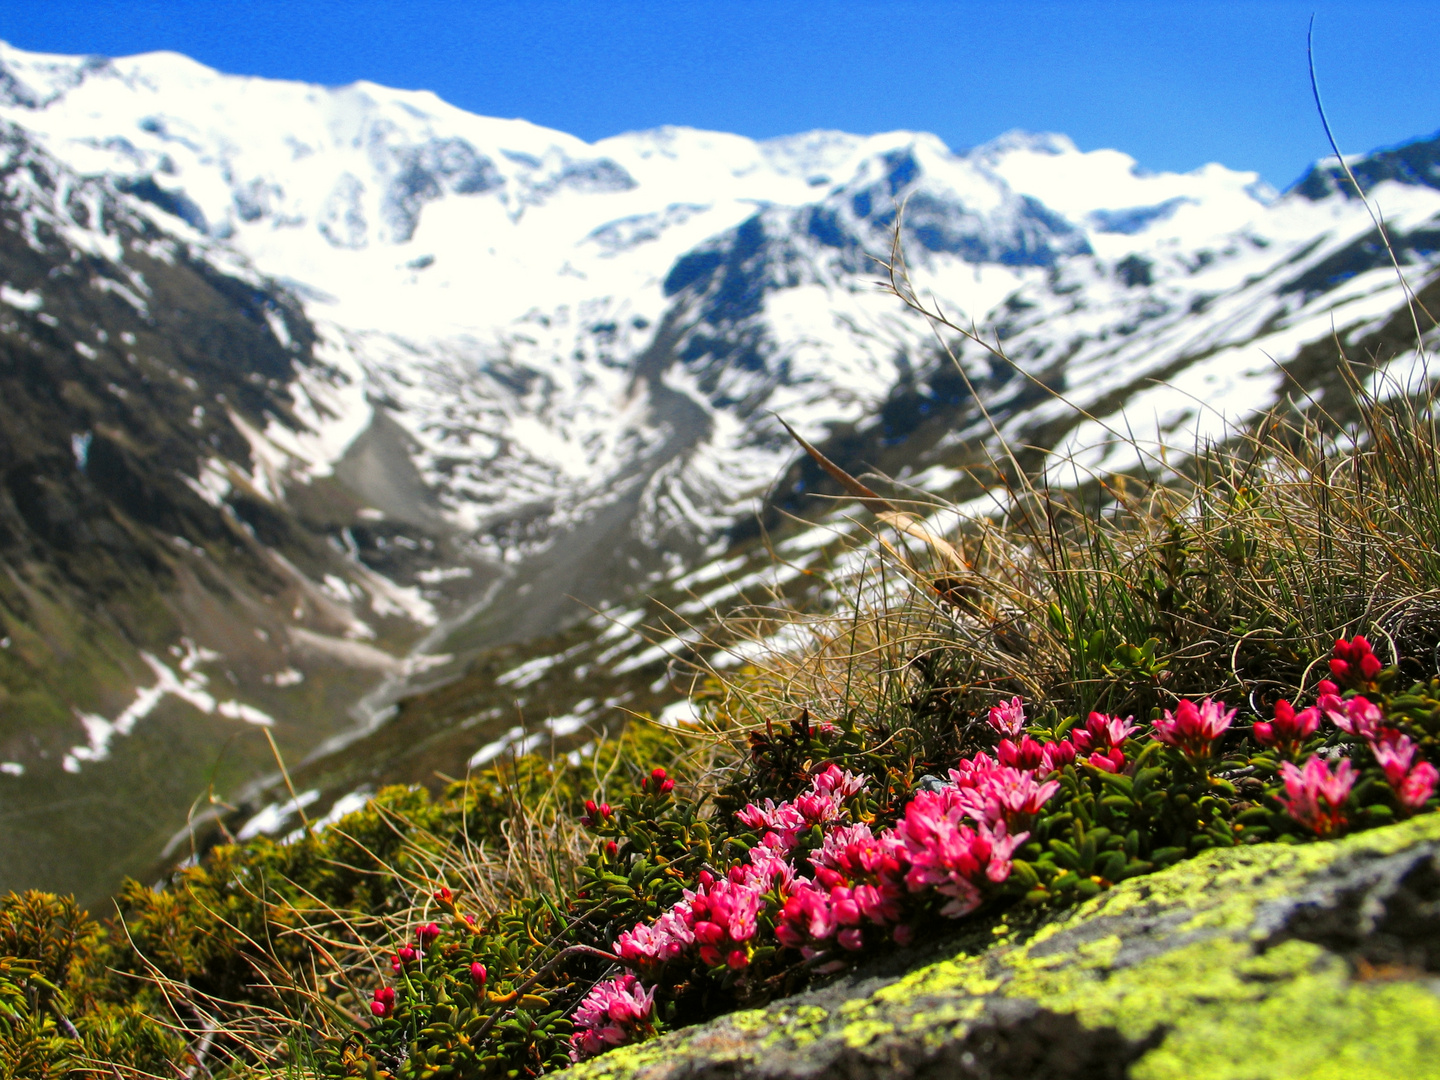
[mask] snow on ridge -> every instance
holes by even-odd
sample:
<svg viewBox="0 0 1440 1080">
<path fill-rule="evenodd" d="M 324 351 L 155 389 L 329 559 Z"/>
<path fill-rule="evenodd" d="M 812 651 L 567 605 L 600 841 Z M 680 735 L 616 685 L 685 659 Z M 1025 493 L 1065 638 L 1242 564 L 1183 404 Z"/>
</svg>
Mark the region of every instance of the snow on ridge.
<svg viewBox="0 0 1440 1080">
<path fill-rule="evenodd" d="M 645 491 L 645 513 L 669 515 L 704 533 L 772 477 L 791 451 L 763 410 L 775 410 L 810 435 L 873 413 L 907 367 L 930 350 L 926 329 L 868 288 L 895 204 L 909 195 L 918 281 L 959 318 L 1017 323 L 1016 345 L 1038 356 L 1079 341 L 1078 368 L 1140 349 L 1102 339 L 1184 321 L 1186 310 L 1263 278 L 1321 231 L 1340 242 L 1366 226 L 1353 208 L 1279 200 L 1251 174 L 1212 164 L 1185 174 L 1147 172 L 1119 150 L 1080 151 L 1066 135 L 1014 131 L 960 153 L 929 133 L 812 131 L 763 141 L 675 126 L 588 142 L 526 122 L 474 116 L 425 91 L 397 90 L 366 82 L 331 88 L 222 74 L 174 53 L 103 60 L 33 55 L 0 45 L 0 117 L 36 133 L 42 145 L 83 173 L 146 178 L 196 208 L 185 228 L 207 241 L 207 258 L 293 283 L 321 337 L 316 366 L 302 366 L 290 389 L 301 428 L 248 429 L 258 490 L 278 499 L 287 480 L 325 476 L 370 423 L 378 400 L 414 439 L 414 463 L 453 526 L 471 531 L 542 507 L 555 528 L 581 519 L 633 463 L 663 445 L 669 431 L 633 367 L 688 296 L 672 296 L 673 272 L 687 257 L 732 258 L 736 279 L 706 300 L 756 294 L 755 311 L 710 304 L 711 352 L 686 339 L 682 361 L 659 373 L 662 386 L 689 396 L 707 415 L 709 434 Z M 735 238 L 758 219 L 763 236 L 749 264 L 740 259 Z M 1395 196 L 1407 220 L 1423 218 L 1432 191 Z M 1164 351 L 1185 335 L 1134 337 Z M 1012 318 L 1003 305 L 1019 296 L 1034 313 Z M 379 601 L 411 607 L 422 623 L 431 616 L 399 595 Z"/>
</svg>

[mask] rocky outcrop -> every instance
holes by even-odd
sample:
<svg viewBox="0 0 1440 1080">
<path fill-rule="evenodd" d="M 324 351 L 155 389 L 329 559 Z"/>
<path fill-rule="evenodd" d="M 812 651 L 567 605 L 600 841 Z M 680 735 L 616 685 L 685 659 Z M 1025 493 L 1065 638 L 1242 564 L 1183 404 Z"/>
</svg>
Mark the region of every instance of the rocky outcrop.
<svg viewBox="0 0 1440 1080">
<path fill-rule="evenodd" d="M 1434 1077 L 1440 1068 L 1440 815 L 1430 816 L 1334 842 L 1297 846 L 1275 844 L 1211 852 L 1162 872 L 1126 882 L 1080 907 L 1025 927 L 1006 922 L 990 927 L 991 943 L 954 939 L 937 960 L 919 955 L 903 974 L 874 969 L 794 997 L 602 1056 L 564 1074 L 577 1080 L 674 1080 L 698 1078 L 982 1078 L 996 1080 L 1133 1077 L 1137 1080 Z"/>
</svg>

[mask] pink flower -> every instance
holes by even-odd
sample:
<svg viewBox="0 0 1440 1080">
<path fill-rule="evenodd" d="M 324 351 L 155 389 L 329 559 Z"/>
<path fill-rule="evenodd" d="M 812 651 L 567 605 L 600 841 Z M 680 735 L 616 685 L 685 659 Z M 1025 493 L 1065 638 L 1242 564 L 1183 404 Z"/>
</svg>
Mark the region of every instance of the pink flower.
<svg viewBox="0 0 1440 1080">
<path fill-rule="evenodd" d="M 417 951 L 412 947 L 408 945 L 399 948 L 392 959 L 392 970 L 397 973 L 402 970 L 403 966 L 414 961 L 418 955 Z"/>
<path fill-rule="evenodd" d="M 952 783 L 961 789 L 974 787 L 983 781 L 984 777 L 1000 766 L 982 751 L 967 759 L 961 759 L 957 764 L 956 769 L 949 770 L 948 774 Z"/>
<path fill-rule="evenodd" d="M 1435 766 L 1423 761 L 1414 766 L 1395 790 L 1399 802 L 1407 809 L 1413 812 L 1421 809 L 1433 794 L 1440 775 Z"/>
<path fill-rule="evenodd" d="M 417 927 L 416 935 L 419 945 L 422 950 L 426 948 L 437 939 L 440 933 L 440 928 L 436 923 L 432 922 Z"/>
<path fill-rule="evenodd" d="M 1311 757 L 1302 769 L 1289 762 L 1281 764 L 1286 793 L 1279 800 L 1292 818 L 1321 837 L 1330 835 L 1346 823 L 1343 807 L 1355 780 L 1355 772 L 1349 760 L 1341 760 L 1332 775 L 1326 763 L 1318 757 Z"/>
<path fill-rule="evenodd" d="M 790 802 L 775 803 L 767 798 L 763 807 L 751 804 L 736 813 L 737 819 L 752 829 L 767 831 L 762 840 L 768 844 L 773 836 L 774 845 L 788 852 L 798 843 L 800 833 L 817 824 L 824 825 L 838 821 L 846 815 L 844 800 L 865 789 L 866 780 L 832 764 L 812 778 L 810 790 Z"/>
<path fill-rule="evenodd" d="M 1118 774 L 1126 768 L 1126 759 L 1124 753 L 1116 747 L 1105 751 L 1097 751 L 1089 755 L 1087 762 L 1093 767 L 1112 774 Z"/>
<path fill-rule="evenodd" d="M 837 907 L 837 916 L 842 923 L 857 922 L 860 915 L 881 926 L 899 920 L 901 913 L 899 901 L 904 894 L 904 874 L 908 861 L 903 843 L 889 830 L 876 837 L 867 825 L 859 824 L 834 830 L 827 835 L 821 849 L 810 856 L 817 882 L 830 890 L 832 902 L 847 904 L 843 911 Z M 857 915 L 853 921 L 847 919 L 851 903 Z"/>
<path fill-rule="evenodd" d="M 948 807 L 938 793 L 921 792 L 909 804 L 897 830 L 905 844 L 911 863 L 905 882 L 912 893 L 931 887 L 951 900 L 941 910 L 941 914 L 958 918 L 979 906 L 983 898 L 981 890 L 986 882 L 999 884 L 1008 878 L 1013 850 L 1028 838 L 1028 832 L 1009 836 L 1003 822 L 992 828 L 982 823 L 977 830 L 959 822 L 958 807 Z"/>
<path fill-rule="evenodd" d="M 654 989 L 646 990 L 633 974 L 628 973 L 596 986 L 576 1009 L 573 1019 L 575 1030 L 571 1038 L 571 1060 L 578 1062 L 607 1048 L 628 1043 L 653 1030 Z"/>
<path fill-rule="evenodd" d="M 1001 735 L 1016 738 L 1022 733 L 1026 719 L 1022 697 L 1015 696 L 1007 703 L 990 708 L 988 715 L 988 723 Z"/>
<path fill-rule="evenodd" d="M 782 909 L 776 925 L 777 938 L 785 945 L 792 948 L 803 948 L 810 942 L 825 941 L 837 932 L 838 922 L 831 906 L 829 892 L 812 882 L 800 881 Z"/>
<path fill-rule="evenodd" d="M 625 960 L 633 964 L 660 964 L 677 958 L 694 942 L 693 923 L 688 903 L 682 901 L 665 913 L 652 924 L 642 923 L 616 937 L 616 952 Z"/>
<path fill-rule="evenodd" d="M 469 969 L 470 974 L 472 981 L 477 987 L 482 986 L 486 983 L 488 975 L 487 969 L 483 963 L 477 962 L 472 962 Z"/>
<path fill-rule="evenodd" d="M 753 804 L 749 804 L 735 815 L 740 822 L 755 830 L 767 830 L 783 836 L 797 832 L 804 825 L 804 818 L 791 802 L 783 802 L 777 805 L 772 799 L 766 799 L 763 807 Z"/>
<path fill-rule="evenodd" d="M 1252 727 L 1252 733 L 1257 743 L 1268 748 L 1275 748 L 1290 754 L 1298 753 L 1304 741 L 1317 730 L 1321 715 L 1320 707 L 1311 707 L 1297 713 L 1290 702 L 1282 699 L 1275 704 L 1273 722 L 1256 721 Z"/>
<path fill-rule="evenodd" d="M 1384 666 L 1365 637 L 1357 635 L 1348 641 L 1341 639 L 1336 641 L 1330 665 L 1331 672 L 1339 682 L 1362 686 L 1373 681 Z"/>
<path fill-rule="evenodd" d="M 608 803 L 596 804 L 594 800 L 586 800 L 584 805 L 586 812 L 581 818 L 581 824 L 588 828 L 596 827 L 608 821 L 613 815 L 613 811 Z"/>
<path fill-rule="evenodd" d="M 1192 764 L 1208 758 L 1214 741 L 1228 729 L 1236 712 L 1207 697 L 1198 707 L 1189 701 L 1181 701 L 1174 712 L 1166 710 L 1163 718 L 1154 722 L 1154 735 L 1157 740 L 1180 750 Z"/>
<path fill-rule="evenodd" d="M 1000 766 L 983 775 L 975 786 L 960 789 L 957 798 L 960 809 L 978 823 L 994 826 L 1002 821 L 1012 830 L 1028 824 L 1060 786 L 1059 781 L 1037 782 L 1033 773 Z"/>
<path fill-rule="evenodd" d="M 378 1018 L 386 1018 L 393 1014 L 395 1003 L 395 991 L 392 987 L 384 986 L 375 989 L 370 1007 L 372 1014 Z"/>
<path fill-rule="evenodd" d="M 1013 768 L 1033 771 L 1041 766 L 1045 757 L 1042 745 L 1026 734 L 1018 744 L 1008 739 L 1003 739 L 997 749 L 997 755 L 1001 764 Z"/>
<path fill-rule="evenodd" d="M 811 786 L 814 793 L 818 795 L 833 795 L 841 799 L 845 799 L 866 789 L 867 781 L 863 776 L 858 776 L 833 764 L 829 764 L 826 768 L 812 778 Z"/>
<path fill-rule="evenodd" d="M 1392 788 L 1397 788 L 1409 772 L 1414 759 L 1416 747 L 1409 737 L 1393 728 L 1381 728 L 1369 738 L 1369 746 Z"/>
<path fill-rule="evenodd" d="M 1044 775 L 1059 771 L 1076 760 L 1076 747 L 1068 740 L 1046 744 L 1042 749 L 1042 763 L 1039 771 Z"/>
<path fill-rule="evenodd" d="M 1092 711 L 1083 727 L 1074 728 L 1070 734 L 1070 740 L 1078 752 L 1085 753 L 1095 750 L 1123 749 L 1123 744 L 1136 729 L 1132 716 L 1123 720 L 1104 714 Z"/>
<path fill-rule="evenodd" d="M 1383 725 L 1384 717 L 1380 709 L 1366 698 L 1358 695 L 1344 702 L 1336 695 L 1323 695 L 1320 700 L 1320 705 L 1326 716 L 1341 730 L 1357 738 L 1369 740 L 1375 737 Z"/>
</svg>

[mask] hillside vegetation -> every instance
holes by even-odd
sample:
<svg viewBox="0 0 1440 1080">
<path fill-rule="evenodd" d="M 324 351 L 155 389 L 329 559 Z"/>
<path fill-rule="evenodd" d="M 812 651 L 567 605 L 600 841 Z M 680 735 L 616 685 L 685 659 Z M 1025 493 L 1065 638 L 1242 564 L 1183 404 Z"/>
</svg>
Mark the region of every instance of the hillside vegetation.
<svg viewBox="0 0 1440 1080">
<path fill-rule="evenodd" d="M 1440 740 L 1440 441 L 1421 355 L 1414 388 L 1345 364 L 1323 401 L 1303 394 L 1218 444 L 1138 452 L 1139 468 L 1095 476 L 1009 453 L 974 469 L 984 508 L 886 499 L 806 445 L 814 461 L 847 493 L 838 510 L 870 521 L 871 533 L 832 558 L 816 611 L 780 604 L 735 613 L 705 633 L 752 643 L 745 666 L 693 672 L 698 723 L 671 729 L 639 717 L 621 734 L 565 756 L 505 759 L 432 797 L 420 788 L 385 788 L 363 810 L 289 838 L 222 845 L 152 888 L 132 881 L 98 919 L 55 897 L 30 892 L 0 901 L 0 1076 L 531 1077 L 739 1009 L 751 1009 L 874 962 L 900 962 L 940 936 L 972 952 L 1001 937 L 1017 945 L 1076 906 L 1213 850 L 1325 842 L 1434 811 Z M 1389 978 L 1413 977 L 1401 956 Z"/>
</svg>

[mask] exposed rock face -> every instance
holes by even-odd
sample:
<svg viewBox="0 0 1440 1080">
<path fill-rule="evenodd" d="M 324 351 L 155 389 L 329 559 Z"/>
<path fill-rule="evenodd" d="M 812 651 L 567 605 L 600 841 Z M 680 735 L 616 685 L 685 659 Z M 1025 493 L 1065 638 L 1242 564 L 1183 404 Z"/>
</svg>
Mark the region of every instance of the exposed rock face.
<svg viewBox="0 0 1440 1080">
<path fill-rule="evenodd" d="M 995 941 L 897 975 L 874 972 L 595 1059 L 565 1074 L 580 1079 L 678 1080 L 703 1077 L 984 1078 L 991 1080 L 1133 1077 L 1137 1080 L 1311 1077 L 1440 1077 L 1440 816 L 1430 816 L 1340 841 L 1303 846 L 1270 845 L 1212 852 L 1166 871 L 1125 883 L 1090 902 L 1029 929 L 995 927 Z"/>
</svg>

